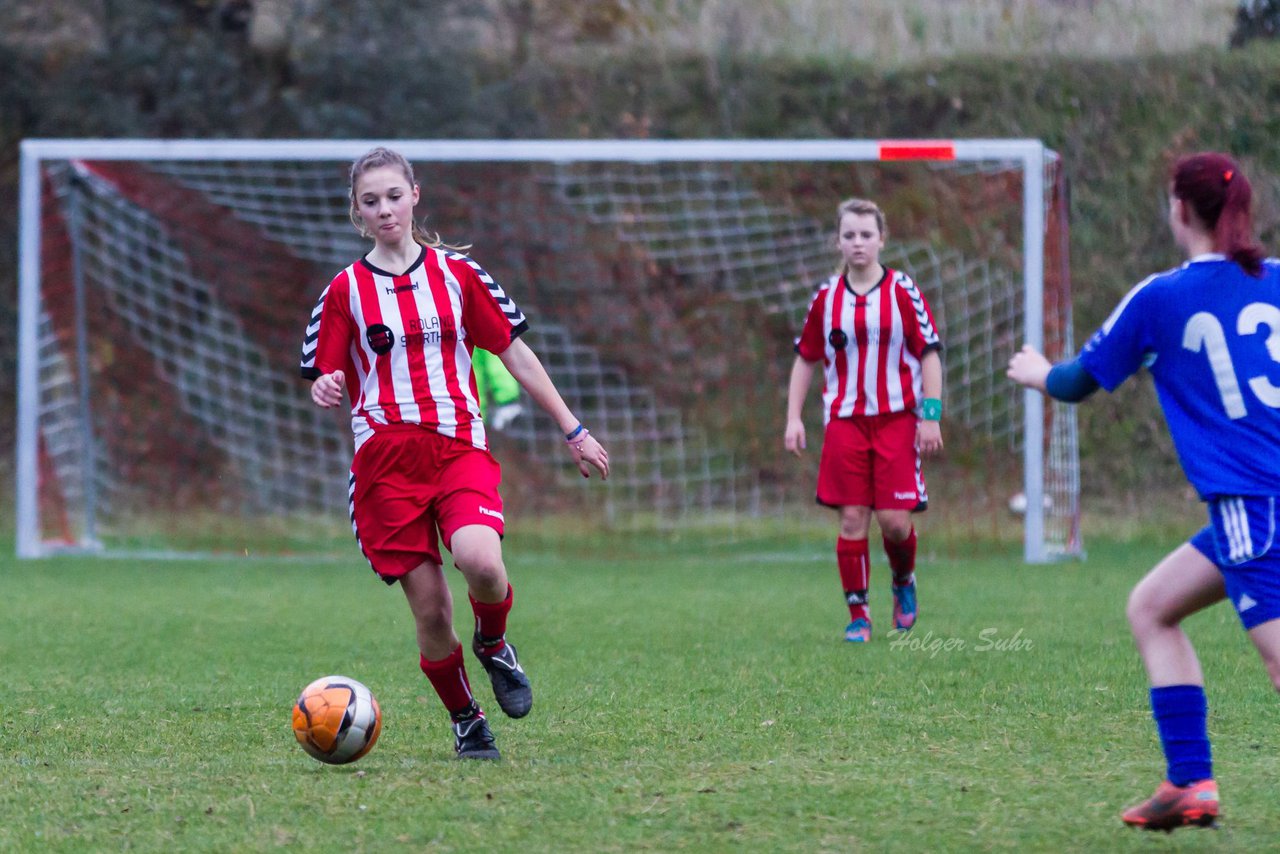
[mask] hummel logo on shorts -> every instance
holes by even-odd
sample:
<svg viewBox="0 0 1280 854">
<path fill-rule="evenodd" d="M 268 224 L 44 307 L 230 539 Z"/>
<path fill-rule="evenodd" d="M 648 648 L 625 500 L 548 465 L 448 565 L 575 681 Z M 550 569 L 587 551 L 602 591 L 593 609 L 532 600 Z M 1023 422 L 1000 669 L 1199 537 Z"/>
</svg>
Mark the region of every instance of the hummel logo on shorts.
<svg viewBox="0 0 1280 854">
<path fill-rule="evenodd" d="M 490 509 L 482 506 L 478 506 L 478 512 L 482 514 L 494 517 L 500 520 L 505 521 L 502 513 Z"/>
</svg>

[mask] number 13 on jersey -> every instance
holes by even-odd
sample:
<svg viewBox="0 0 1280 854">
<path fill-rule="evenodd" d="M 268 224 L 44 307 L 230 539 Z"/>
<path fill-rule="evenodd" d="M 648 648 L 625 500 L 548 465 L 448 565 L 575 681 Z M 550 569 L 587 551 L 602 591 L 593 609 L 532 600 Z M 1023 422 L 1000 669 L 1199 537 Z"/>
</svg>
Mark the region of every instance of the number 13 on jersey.
<svg viewBox="0 0 1280 854">
<path fill-rule="evenodd" d="M 1233 420 L 1246 417 L 1247 409 L 1227 343 L 1226 333 L 1218 319 L 1214 315 L 1203 311 L 1195 314 L 1187 321 L 1183 335 L 1182 347 L 1194 352 L 1205 351 L 1227 416 Z M 1256 335 L 1264 325 L 1268 331 L 1266 342 L 1267 352 L 1273 362 L 1280 363 L 1280 308 L 1267 303 L 1255 302 L 1244 307 L 1237 318 L 1236 333 L 1242 336 Z M 1260 401 L 1270 408 L 1280 408 L 1280 389 L 1263 375 L 1248 377 L 1248 385 Z"/>
</svg>

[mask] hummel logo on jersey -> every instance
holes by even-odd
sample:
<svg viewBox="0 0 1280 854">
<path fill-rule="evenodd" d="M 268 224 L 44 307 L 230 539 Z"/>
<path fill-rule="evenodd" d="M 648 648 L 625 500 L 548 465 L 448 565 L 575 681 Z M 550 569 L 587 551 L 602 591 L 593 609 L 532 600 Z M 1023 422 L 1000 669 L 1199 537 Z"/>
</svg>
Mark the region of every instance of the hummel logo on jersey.
<svg viewBox="0 0 1280 854">
<path fill-rule="evenodd" d="M 1238 604 L 1238 611 L 1243 612 L 1252 608 L 1258 604 L 1256 600 L 1255 600 L 1246 593 L 1243 593 L 1240 598 Z"/>
<path fill-rule="evenodd" d="M 416 282 L 393 287 L 384 287 L 385 292 L 388 294 L 394 294 L 409 291 L 416 291 L 420 288 Z"/>
<path fill-rule="evenodd" d="M 500 520 L 505 521 L 502 513 L 482 506 L 478 506 L 478 512 L 482 514 L 494 517 Z"/>
</svg>

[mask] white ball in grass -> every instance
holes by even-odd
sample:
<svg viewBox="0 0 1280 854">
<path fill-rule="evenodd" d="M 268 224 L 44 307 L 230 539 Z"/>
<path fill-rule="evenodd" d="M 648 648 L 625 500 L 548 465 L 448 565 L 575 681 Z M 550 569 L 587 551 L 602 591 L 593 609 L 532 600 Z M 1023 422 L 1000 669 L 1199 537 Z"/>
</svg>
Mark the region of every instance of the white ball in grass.
<svg viewBox="0 0 1280 854">
<path fill-rule="evenodd" d="M 1018 492 L 1011 496 L 1008 502 L 1008 507 L 1011 514 L 1020 516 L 1025 515 L 1028 504 L 1026 495 L 1022 492 Z M 1053 500 L 1050 495 L 1044 494 L 1042 502 L 1043 508 L 1047 511 L 1053 508 Z"/>
</svg>

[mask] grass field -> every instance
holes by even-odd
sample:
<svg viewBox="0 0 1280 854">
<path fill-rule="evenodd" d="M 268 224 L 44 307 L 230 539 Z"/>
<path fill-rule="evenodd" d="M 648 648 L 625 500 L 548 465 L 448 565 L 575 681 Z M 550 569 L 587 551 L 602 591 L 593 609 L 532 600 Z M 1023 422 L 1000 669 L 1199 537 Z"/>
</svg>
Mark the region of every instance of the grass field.
<svg viewBox="0 0 1280 854">
<path fill-rule="evenodd" d="M 501 764 L 454 761 L 446 718 L 417 667 L 407 607 L 357 560 L 170 562 L 59 559 L 22 563 L 0 558 L 0 651 L 5 687 L 0 713 L 0 850 L 250 851 L 280 848 L 372 851 L 670 851 L 1261 850 L 1275 844 L 1280 706 L 1229 608 L 1218 606 L 1188 624 L 1209 676 L 1210 721 L 1225 818 L 1219 831 L 1185 830 L 1169 838 L 1126 830 L 1116 813 L 1154 787 L 1163 770 L 1139 662 L 1122 617 L 1125 592 L 1163 550 L 1159 546 L 1091 544 L 1087 563 L 1023 567 L 1011 545 L 924 550 L 921 573 L 921 623 L 906 643 L 885 636 L 890 600 L 883 557 L 874 556 L 875 641 L 861 648 L 840 641 L 846 615 L 826 541 L 779 537 L 765 541 L 592 541 L 554 548 L 525 539 L 507 550 L 518 601 L 510 632 L 535 683 L 535 712 L 518 722 L 502 718 L 477 665 L 470 670 L 506 758 Z M 372 687 L 385 713 L 383 734 L 372 754 L 350 767 L 323 767 L 297 748 L 289 728 L 289 706 L 304 683 L 333 671 L 353 676 Z M 457 614 L 461 634 L 470 621 L 464 606 Z"/>
</svg>

